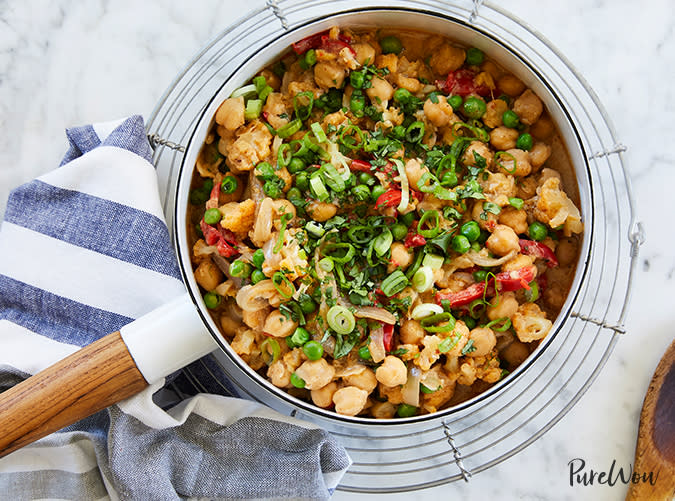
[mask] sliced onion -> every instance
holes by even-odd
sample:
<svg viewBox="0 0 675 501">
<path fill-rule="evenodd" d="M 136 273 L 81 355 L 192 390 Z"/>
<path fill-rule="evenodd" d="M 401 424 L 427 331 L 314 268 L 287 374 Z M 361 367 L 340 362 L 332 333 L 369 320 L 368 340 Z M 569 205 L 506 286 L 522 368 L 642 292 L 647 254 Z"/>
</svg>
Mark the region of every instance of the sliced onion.
<svg viewBox="0 0 675 501">
<path fill-rule="evenodd" d="M 359 362 L 357 354 L 353 351 L 348 354 L 349 355 L 333 361 L 332 364 L 335 370 L 335 377 L 343 377 L 360 374 L 367 368 Z"/>
<path fill-rule="evenodd" d="M 261 247 L 270 239 L 272 227 L 273 219 L 274 200 L 266 196 L 262 201 L 253 227 L 253 231 L 251 235 L 251 240 L 257 247 Z"/>
<path fill-rule="evenodd" d="M 368 346 L 372 359 L 376 363 L 378 363 L 385 359 L 386 354 L 383 340 L 384 332 L 383 327 L 379 327 L 370 331 L 370 337 L 371 340 Z"/>
<path fill-rule="evenodd" d="M 278 270 L 282 259 L 282 253 L 280 252 L 274 253 L 273 249 L 276 244 L 277 236 L 275 232 L 274 234 L 270 234 L 271 238 L 262 246 L 265 258 L 265 263 L 266 267 L 272 270 Z"/>
<path fill-rule="evenodd" d="M 411 314 L 411 318 L 415 320 L 419 320 L 432 315 L 441 313 L 445 310 L 439 305 L 434 303 L 424 303 L 419 305 L 414 308 Z"/>
<path fill-rule="evenodd" d="M 406 382 L 402 389 L 401 393 L 403 402 L 406 404 L 418 407 L 419 405 L 420 388 L 419 388 L 421 377 L 421 372 L 419 368 L 415 366 L 411 366 L 408 370 L 408 377 Z"/>
<path fill-rule="evenodd" d="M 383 308 L 370 306 L 360 306 L 355 309 L 354 316 L 361 318 L 368 318 L 392 325 L 396 323 L 396 317 L 391 313 Z"/>
<path fill-rule="evenodd" d="M 399 159 L 393 159 L 394 164 L 396 165 L 400 180 L 401 186 L 401 200 L 397 208 L 398 211 L 402 213 L 408 206 L 410 198 L 409 187 L 408 179 L 406 174 L 403 162 Z"/>
<path fill-rule="evenodd" d="M 438 370 L 436 368 L 424 373 L 421 377 L 420 383 L 433 392 L 440 388 L 443 384 L 443 380 L 439 377 Z"/>
<path fill-rule="evenodd" d="M 248 285 L 240 289 L 236 297 L 236 302 L 241 309 L 246 312 L 254 312 L 268 306 L 270 298 L 278 294 L 278 293 L 271 279 L 265 279 L 254 285 Z"/>
<path fill-rule="evenodd" d="M 213 245 L 214 246 L 208 246 L 202 238 L 195 243 L 193 247 L 193 253 L 195 257 L 202 257 L 214 254 L 217 254 L 217 246 Z"/>
<path fill-rule="evenodd" d="M 492 267 L 499 266 L 507 262 L 517 255 L 518 251 L 514 250 L 502 257 L 498 259 L 489 257 L 482 255 L 478 252 L 471 250 L 464 255 L 469 258 L 474 264 L 483 267 Z"/>
</svg>

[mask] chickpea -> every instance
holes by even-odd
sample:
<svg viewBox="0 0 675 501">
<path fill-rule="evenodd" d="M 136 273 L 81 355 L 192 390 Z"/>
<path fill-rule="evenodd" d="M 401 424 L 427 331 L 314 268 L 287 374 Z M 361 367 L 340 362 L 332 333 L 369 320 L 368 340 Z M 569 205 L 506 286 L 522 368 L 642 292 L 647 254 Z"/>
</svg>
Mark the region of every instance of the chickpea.
<svg viewBox="0 0 675 501">
<path fill-rule="evenodd" d="M 485 212 L 483 209 L 483 200 L 477 200 L 474 204 L 472 210 L 472 219 L 477 222 L 480 228 L 486 230 L 491 231 L 497 224 L 497 215 L 490 212 Z"/>
<path fill-rule="evenodd" d="M 220 324 L 223 331 L 225 335 L 230 336 L 234 336 L 237 332 L 237 330 L 241 328 L 242 324 L 240 321 L 233 318 L 228 314 L 222 314 L 220 318 Z"/>
<path fill-rule="evenodd" d="M 485 159 L 487 168 L 491 167 L 493 158 L 492 153 L 487 145 L 480 141 L 472 141 L 466 149 L 462 159 L 463 163 L 468 166 L 476 166 L 477 163 L 475 158 L 474 153 Z"/>
<path fill-rule="evenodd" d="M 530 256 L 519 254 L 517 256 L 502 265 L 502 271 L 514 271 L 520 269 L 524 267 L 531 266 L 535 260 L 534 256 Z M 534 272 L 536 277 L 536 266 Z"/>
<path fill-rule="evenodd" d="M 497 127 L 502 126 L 502 114 L 508 110 L 508 105 L 504 100 L 500 99 L 495 99 L 486 104 L 486 112 L 483 117 L 483 121 L 488 127 L 493 128 Z"/>
<path fill-rule="evenodd" d="M 354 386 L 364 390 L 370 393 L 376 388 L 378 383 L 374 372 L 366 367 L 362 372 L 342 377 L 345 384 L 349 386 Z"/>
<path fill-rule="evenodd" d="M 375 375 L 377 380 L 384 385 L 392 387 L 405 384 L 407 380 L 407 369 L 405 364 L 397 357 L 389 355 L 385 357 L 385 359 L 381 366 L 377 368 Z"/>
<path fill-rule="evenodd" d="M 396 413 L 396 406 L 391 403 L 387 401 L 388 402 L 378 402 L 374 403 L 370 409 L 372 416 L 378 419 L 388 419 L 393 418 Z"/>
<path fill-rule="evenodd" d="M 242 319 L 245 324 L 252 329 L 257 331 L 261 331 L 265 324 L 269 309 L 268 308 L 258 309 L 260 310 L 248 311 L 244 310 L 242 313 Z"/>
<path fill-rule="evenodd" d="M 333 396 L 333 400 L 336 412 L 343 415 L 355 416 L 362 411 L 366 403 L 369 392 L 353 386 L 347 386 L 336 391 Z"/>
<path fill-rule="evenodd" d="M 403 88 L 415 94 L 421 91 L 424 85 L 416 78 L 406 76 L 399 73 L 396 76 L 396 82 L 399 88 Z"/>
<path fill-rule="evenodd" d="M 521 178 L 517 186 L 517 191 L 516 196 L 524 200 L 530 199 L 535 196 L 537 187 L 537 179 L 533 175 Z"/>
<path fill-rule="evenodd" d="M 315 361 L 306 361 L 299 367 L 295 371 L 297 375 L 305 381 L 305 388 L 309 390 L 318 389 L 323 387 L 330 383 L 335 374 L 335 370 L 333 366 L 328 363 L 325 359 L 322 358 Z"/>
<path fill-rule="evenodd" d="M 221 104 L 216 113 L 215 118 L 216 122 L 224 127 L 228 130 L 235 130 L 245 123 L 245 115 L 244 97 L 242 96 L 235 98 L 228 98 Z"/>
<path fill-rule="evenodd" d="M 512 367 L 520 365 L 529 355 L 529 350 L 527 345 L 517 340 L 515 340 L 500 352 L 500 357 L 508 363 Z"/>
<path fill-rule="evenodd" d="M 341 88 L 345 78 L 345 69 L 336 62 L 319 62 L 314 67 L 314 80 L 318 86 L 325 89 L 332 88 Z"/>
<path fill-rule="evenodd" d="M 461 67 L 465 60 L 466 56 L 465 50 L 445 43 L 433 53 L 429 61 L 429 64 L 434 71 L 436 73 L 445 77 L 450 71 L 454 71 Z"/>
<path fill-rule="evenodd" d="M 292 320 L 286 317 L 278 310 L 273 310 L 266 318 L 263 328 L 264 332 L 273 336 L 283 338 L 291 335 L 298 326 L 298 324 Z"/>
<path fill-rule="evenodd" d="M 419 180 L 425 173 L 429 172 L 427 167 L 422 165 L 419 160 L 415 159 L 411 159 L 406 162 L 405 167 L 405 172 L 408 179 L 409 184 L 411 188 L 416 190 L 418 189 L 417 184 Z"/>
<path fill-rule="evenodd" d="M 498 79 L 498 86 L 501 91 L 505 94 L 511 97 L 515 97 L 518 96 L 525 90 L 525 86 L 522 81 L 521 81 L 513 75 L 507 74 Z"/>
<path fill-rule="evenodd" d="M 401 327 L 399 332 L 401 341 L 406 344 L 420 344 L 426 333 L 418 321 L 414 320 L 403 320 Z"/>
<path fill-rule="evenodd" d="M 312 201 L 308 205 L 306 210 L 312 219 L 318 222 L 324 222 L 333 217 L 337 212 L 337 207 L 334 205 L 326 202 L 322 202 Z"/>
<path fill-rule="evenodd" d="M 495 149 L 503 151 L 516 147 L 516 142 L 519 136 L 519 132 L 515 129 L 509 128 L 504 126 L 500 126 L 490 131 L 490 143 Z"/>
<path fill-rule="evenodd" d="M 428 120 L 437 127 L 442 127 L 457 121 L 457 118 L 452 107 L 447 101 L 446 97 L 442 96 L 437 96 L 437 103 L 434 103 L 431 99 L 427 99 L 424 104 L 424 112 Z"/>
<path fill-rule="evenodd" d="M 400 242 L 394 242 L 391 246 L 391 257 L 390 261 L 393 267 L 399 266 L 404 269 L 408 267 L 412 263 L 413 255 L 411 251 Z"/>
<path fill-rule="evenodd" d="M 576 258 L 577 252 L 577 245 L 576 240 L 569 238 L 565 238 L 560 240 L 558 245 L 556 249 L 556 256 L 559 262 L 559 266 L 567 266 L 574 262 Z"/>
<path fill-rule="evenodd" d="M 470 332 L 469 339 L 473 341 L 473 346 L 475 350 L 466 354 L 471 357 L 487 356 L 496 344 L 496 337 L 492 329 L 479 327 L 480 328 L 475 328 Z"/>
<path fill-rule="evenodd" d="M 511 227 L 516 234 L 523 234 L 527 232 L 528 227 L 526 211 L 521 209 L 519 210 L 512 207 L 505 207 L 500 213 L 498 217 L 498 223 Z"/>
<path fill-rule="evenodd" d="M 272 383 L 276 386 L 282 388 L 290 386 L 290 379 L 291 373 L 286 366 L 282 360 L 278 360 L 272 364 L 268 367 L 267 376 Z"/>
<path fill-rule="evenodd" d="M 224 277 L 222 271 L 209 259 L 201 262 L 194 273 L 197 283 L 207 291 L 212 291 L 222 282 Z"/>
<path fill-rule="evenodd" d="M 513 104 L 513 110 L 518 116 L 523 124 L 530 125 L 534 124 L 539 118 L 543 111 L 543 104 L 539 98 L 529 89 L 528 89 L 515 100 Z"/>
<path fill-rule="evenodd" d="M 553 169 L 547 168 L 542 168 L 538 182 L 540 186 L 544 184 L 548 179 L 555 178 L 562 180 L 561 176 L 559 172 Z"/>
<path fill-rule="evenodd" d="M 313 403 L 319 407 L 323 408 L 327 408 L 331 406 L 333 402 L 333 396 L 338 389 L 338 385 L 334 382 L 330 382 L 322 388 L 311 390 L 311 396 Z"/>
<path fill-rule="evenodd" d="M 529 132 L 534 139 L 540 140 L 544 140 L 551 136 L 554 131 L 554 127 L 553 123 L 549 117 L 543 114 L 535 123 L 530 126 Z"/>
<path fill-rule="evenodd" d="M 362 65 L 366 65 L 375 62 L 375 50 L 370 44 L 366 43 L 356 43 L 352 47 L 356 53 L 356 60 Z"/>
<path fill-rule="evenodd" d="M 389 100 L 393 97 L 394 91 L 393 86 L 386 80 L 378 77 L 373 78 L 371 87 L 366 90 L 366 93 L 372 102 L 377 105 Z"/>
<path fill-rule="evenodd" d="M 531 165 L 534 170 L 538 170 L 546 161 L 550 157 L 551 153 L 551 148 L 546 144 L 542 142 L 537 142 L 529 152 L 529 160 Z"/>
<path fill-rule="evenodd" d="M 518 309 L 519 305 L 513 292 L 505 292 L 491 299 L 488 309 L 487 307 L 487 315 L 490 320 L 495 320 L 501 318 L 511 318 L 515 314 Z"/>
<path fill-rule="evenodd" d="M 487 240 L 485 244 L 488 249 L 496 255 L 503 256 L 514 250 L 518 251 L 520 248 L 518 235 L 508 226 L 501 224 L 496 225 L 492 234 Z"/>
<path fill-rule="evenodd" d="M 522 177 L 529 175 L 531 173 L 532 169 L 529 159 L 528 152 L 516 148 L 512 149 L 506 150 L 506 155 L 501 156 L 498 162 L 502 169 L 513 176 Z"/>
</svg>

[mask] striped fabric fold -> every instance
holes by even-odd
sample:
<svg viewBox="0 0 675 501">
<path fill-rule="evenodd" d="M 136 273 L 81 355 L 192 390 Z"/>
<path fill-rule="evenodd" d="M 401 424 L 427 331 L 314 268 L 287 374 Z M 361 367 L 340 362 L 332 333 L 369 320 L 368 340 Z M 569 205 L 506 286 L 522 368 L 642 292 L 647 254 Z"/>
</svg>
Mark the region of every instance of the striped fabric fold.
<svg viewBox="0 0 675 501">
<path fill-rule="evenodd" d="M 133 116 L 123 120 L 68 129 L 66 133 L 70 146 L 59 168 L 12 191 L 0 231 L 0 392 L 22 380 L 185 292 L 157 193 L 157 180 L 142 118 Z M 221 383 L 208 390 L 222 395 L 196 395 L 168 410 L 155 404 L 151 389 L 0 459 L 0 497 L 11 499 L 172 499 L 202 497 L 213 499 L 274 498 L 327 499 L 351 463 L 343 447 L 322 429 L 270 412 L 256 403 L 220 396 L 237 394 L 209 355 L 191 366 L 191 372 L 209 371 L 221 378 Z M 179 374 L 173 386 L 184 390 Z M 300 470 L 304 481 L 297 481 Z"/>
</svg>

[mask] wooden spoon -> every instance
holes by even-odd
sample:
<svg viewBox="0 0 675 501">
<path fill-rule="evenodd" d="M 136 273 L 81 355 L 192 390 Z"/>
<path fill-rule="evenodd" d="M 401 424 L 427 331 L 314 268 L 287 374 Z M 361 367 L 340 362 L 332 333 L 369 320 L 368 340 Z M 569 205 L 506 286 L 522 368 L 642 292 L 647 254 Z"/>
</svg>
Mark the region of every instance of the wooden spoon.
<svg viewBox="0 0 675 501">
<path fill-rule="evenodd" d="M 625 501 L 669 501 L 675 498 L 675 341 L 673 341 L 662 358 L 655 371 L 644 401 L 641 414 L 632 480 Z M 651 471 L 656 480 L 652 483 L 645 481 L 643 475 L 648 475 Z"/>
</svg>

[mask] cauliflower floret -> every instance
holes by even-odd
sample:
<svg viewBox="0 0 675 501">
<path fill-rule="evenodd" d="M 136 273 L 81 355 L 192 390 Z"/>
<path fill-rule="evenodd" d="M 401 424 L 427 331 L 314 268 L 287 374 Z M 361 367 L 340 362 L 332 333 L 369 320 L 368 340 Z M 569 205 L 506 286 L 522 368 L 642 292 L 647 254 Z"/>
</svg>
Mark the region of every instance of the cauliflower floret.
<svg viewBox="0 0 675 501">
<path fill-rule="evenodd" d="M 500 99 L 495 99 L 487 103 L 486 108 L 486 113 L 482 116 L 483 121 L 488 127 L 493 128 L 500 127 L 502 124 L 502 119 L 503 113 L 508 110 L 508 105 L 504 100 Z"/>
<path fill-rule="evenodd" d="M 552 322 L 546 318 L 545 313 L 540 310 L 539 306 L 534 303 L 527 303 L 520 306 L 512 318 L 512 324 L 520 341 L 525 342 L 530 342 L 544 338 L 548 333 L 552 326 Z"/>
<path fill-rule="evenodd" d="M 344 82 L 346 71 L 343 66 L 336 62 L 329 61 L 327 62 L 319 62 L 314 67 L 314 77 L 316 84 L 320 87 L 325 89 L 334 88 L 340 88 Z"/>
<path fill-rule="evenodd" d="M 488 176 L 486 180 L 481 174 L 478 179 L 487 200 L 496 204 L 502 207 L 509 204 L 509 198 L 514 196 L 517 190 L 514 177 L 503 173 L 498 173 L 488 172 Z M 478 205 L 482 207 L 482 203 Z"/>
<path fill-rule="evenodd" d="M 425 375 L 427 379 L 433 379 L 435 382 L 431 389 L 433 393 L 423 394 L 421 407 L 430 413 L 436 412 L 439 408 L 450 400 L 454 394 L 456 384 L 455 379 L 450 377 L 439 367 L 435 367 Z M 423 383 L 426 381 L 423 377 Z"/>
<path fill-rule="evenodd" d="M 216 113 L 215 118 L 216 122 L 231 131 L 237 129 L 245 123 L 245 113 L 244 96 L 226 99 L 219 107 Z"/>
<path fill-rule="evenodd" d="M 472 141 L 466 149 L 462 159 L 463 163 L 468 166 L 477 166 L 476 154 L 484 159 L 486 168 L 490 168 L 492 165 L 493 157 L 492 153 L 487 145 L 480 141 Z"/>
<path fill-rule="evenodd" d="M 228 145 L 226 153 L 226 161 L 228 166 L 235 174 L 244 171 L 250 171 L 263 159 L 269 155 L 272 136 L 266 126 L 260 120 L 255 120 L 243 128 L 235 141 Z"/>
<path fill-rule="evenodd" d="M 242 202 L 231 202 L 219 207 L 222 217 L 220 223 L 222 227 L 240 236 L 244 235 L 252 228 L 255 221 L 255 213 L 256 205 L 253 200 L 249 199 Z"/>
<path fill-rule="evenodd" d="M 289 122 L 288 116 L 290 115 L 289 110 L 290 108 L 283 95 L 283 94 L 274 92 L 268 95 L 263 111 L 266 115 L 266 118 L 272 127 L 277 129 L 285 125 Z"/>
<path fill-rule="evenodd" d="M 436 74 L 445 76 L 451 71 L 456 70 L 461 67 L 464 62 L 466 55 L 465 50 L 446 43 L 433 53 L 429 61 L 429 64 Z"/>
<path fill-rule="evenodd" d="M 560 179 L 555 177 L 551 177 L 544 182 L 537 190 L 539 197 L 537 201 L 534 213 L 537 220 L 547 224 L 552 228 L 556 228 L 563 225 L 563 234 L 568 237 L 575 233 L 581 233 L 583 229 L 580 212 L 574 204 L 560 187 Z"/>
<path fill-rule="evenodd" d="M 447 98 L 443 96 L 436 96 L 436 103 L 431 99 L 427 99 L 424 104 L 424 114 L 429 121 L 437 127 L 442 127 L 457 122 L 458 120 L 451 105 L 447 102 Z"/>
<path fill-rule="evenodd" d="M 310 390 L 322 388 L 324 386 L 330 383 L 335 374 L 335 370 L 333 366 L 328 363 L 325 359 L 322 358 L 315 361 L 306 361 L 299 367 L 295 371 L 297 375 L 305 381 L 305 388 Z"/>
<path fill-rule="evenodd" d="M 247 329 L 238 332 L 235 337 L 231 343 L 231 346 L 236 353 L 240 355 L 250 355 L 255 347 L 255 331 Z"/>
</svg>

